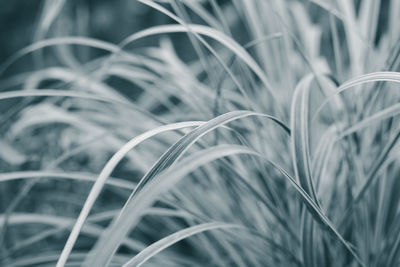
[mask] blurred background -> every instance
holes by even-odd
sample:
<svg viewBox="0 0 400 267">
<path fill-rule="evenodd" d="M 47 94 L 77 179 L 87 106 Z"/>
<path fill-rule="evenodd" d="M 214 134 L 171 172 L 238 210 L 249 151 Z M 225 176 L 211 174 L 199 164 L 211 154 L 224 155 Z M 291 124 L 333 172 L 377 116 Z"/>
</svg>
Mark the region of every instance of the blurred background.
<svg viewBox="0 0 400 267">
<path fill-rule="evenodd" d="M 114 43 L 118 43 L 131 34 L 147 27 L 172 22 L 168 17 L 149 7 L 133 0 L 117 0 L 113 1 L 103 0 L 97 0 L 39 1 L 14 0 L 2 5 L 0 9 L 0 34 L 2 42 L 0 53 L 0 62 L 3 62 L 14 53 L 33 42 L 39 33 L 43 34 L 42 38 L 61 36 L 84 36 L 96 38 Z M 328 18 L 320 7 L 314 4 L 310 0 L 294 1 L 299 2 L 309 9 L 311 17 L 314 23 L 328 25 Z M 386 31 L 388 20 L 388 14 L 389 0 L 381 0 L 379 11 L 379 22 L 377 29 L 376 43 L 381 35 Z M 240 26 L 236 27 L 231 27 L 237 40 L 246 40 L 246 34 Z M 208 11 L 212 11 L 211 1 L 201 0 L 194 0 L 193 3 L 200 4 Z M 41 11 L 47 11 L 45 4 L 56 6 L 55 11 L 56 17 L 52 17 L 50 13 L 45 15 Z M 217 0 L 218 5 L 229 10 L 230 1 L 224 0 Z M 37 28 L 42 20 L 47 20 L 46 28 Z M 196 22 L 196 16 L 190 12 L 190 18 Z M 362 0 L 356 0 L 354 5 L 359 6 Z M 184 57 L 190 57 L 188 53 L 181 52 Z M 321 53 L 328 53 L 329 49 L 324 49 Z M 224 16 L 234 15 L 227 12 Z M 180 49 L 185 49 L 186 45 L 182 45 Z M 178 35 L 174 38 L 185 38 Z M 22 63 L 18 68 L 23 69 Z M 329 38 L 327 31 L 325 38 Z M 145 39 L 144 44 L 150 40 Z"/>
</svg>

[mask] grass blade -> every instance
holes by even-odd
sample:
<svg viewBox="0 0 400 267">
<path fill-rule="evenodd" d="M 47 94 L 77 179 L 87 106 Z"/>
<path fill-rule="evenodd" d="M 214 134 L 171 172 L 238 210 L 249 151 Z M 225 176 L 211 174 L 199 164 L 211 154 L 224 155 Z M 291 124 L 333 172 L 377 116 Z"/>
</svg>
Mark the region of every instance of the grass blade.
<svg viewBox="0 0 400 267">
<path fill-rule="evenodd" d="M 107 163 L 101 172 L 98 178 L 92 188 L 83 207 L 77 220 L 70 234 L 58 261 L 57 266 L 58 267 L 64 266 L 71 251 L 75 243 L 87 217 L 89 215 L 90 211 L 101 191 L 107 179 L 111 174 L 114 169 L 121 160 L 129 151 L 142 142 L 158 134 L 169 131 L 174 130 L 190 127 L 196 126 L 203 123 L 199 122 L 182 122 L 184 123 L 179 123 L 161 126 L 157 128 L 144 133 L 134 138 L 127 143 L 117 152 L 113 156 Z"/>
<path fill-rule="evenodd" d="M 187 228 L 179 231 L 168 236 L 154 243 L 143 250 L 133 258 L 129 261 L 123 265 L 123 267 L 136 266 L 140 266 L 144 264 L 148 260 L 155 255 L 163 250 L 184 239 L 197 234 L 207 231 L 215 230 L 219 229 L 238 228 L 243 228 L 243 226 L 236 225 L 232 224 L 213 222 L 209 223 L 205 223 Z"/>
<path fill-rule="evenodd" d="M 224 145 L 219 146 L 203 150 L 185 158 L 170 169 L 157 176 L 149 182 L 148 186 L 144 186 L 142 190 L 138 191 L 137 195 L 128 202 L 123 213 L 120 214 L 117 220 L 114 220 L 95 245 L 85 262 L 85 266 L 106 266 L 120 245 L 121 240 L 126 236 L 131 229 L 137 224 L 141 217 L 144 209 L 148 208 L 162 193 L 168 190 L 189 173 L 205 164 L 224 157 L 240 154 L 255 154 L 255 152 L 243 146 Z"/>
</svg>

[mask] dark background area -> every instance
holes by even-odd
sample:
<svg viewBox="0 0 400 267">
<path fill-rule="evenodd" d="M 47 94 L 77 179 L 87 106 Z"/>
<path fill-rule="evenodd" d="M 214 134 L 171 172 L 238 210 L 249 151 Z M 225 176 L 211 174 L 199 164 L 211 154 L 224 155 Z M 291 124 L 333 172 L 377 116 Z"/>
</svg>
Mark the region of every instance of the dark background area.
<svg viewBox="0 0 400 267">
<path fill-rule="evenodd" d="M 155 11 L 135 1 L 127 0 L 117 0 L 113 1 L 97 0 L 78 1 L 74 0 L 68 0 L 64 5 L 60 14 L 57 18 L 59 25 L 52 25 L 49 32 L 46 37 L 53 37 L 52 31 L 54 27 L 62 27 L 64 31 L 68 31 L 70 35 L 80 35 L 99 39 L 115 43 L 119 42 L 128 35 L 149 26 L 164 23 L 169 20 L 164 16 L 160 15 Z M 2 42 L 0 52 L 0 62 L 3 62 L 14 53 L 33 42 L 35 33 L 41 16 L 41 9 L 46 1 L 30 1 L 16 0 L 14 1 L 3 1 L 0 10 L 0 33 Z M 85 20 L 78 25 L 79 20 Z M 83 27 L 78 29 L 76 26 Z"/>
<path fill-rule="evenodd" d="M 1 1 L 0 14 L 0 38 L 1 42 L 0 57 L 0 62 L 4 62 L 9 56 L 17 51 L 21 48 L 31 43 L 32 41 L 33 35 L 41 4 L 41 1 L 22 1 L 24 0 L 6 1 Z"/>
</svg>

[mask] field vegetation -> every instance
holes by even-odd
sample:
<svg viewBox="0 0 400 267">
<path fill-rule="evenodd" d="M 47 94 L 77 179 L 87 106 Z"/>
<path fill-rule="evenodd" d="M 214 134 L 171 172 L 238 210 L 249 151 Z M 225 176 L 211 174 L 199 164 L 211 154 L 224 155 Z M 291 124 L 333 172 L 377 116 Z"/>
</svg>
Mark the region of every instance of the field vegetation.
<svg viewBox="0 0 400 267">
<path fill-rule="evenodd" d="M 334 267 L 338 266 L 393 267 L 400 265 L 400 122 L 398 116 L 400 112 L 400 0 L 171 0 L 83 1 L 45 0 L 29 12 L 15 5 L 8 13 L 17 18 L 7 27 L 4 21 L 1 34 L 4 48 L 0 67 L 0 266 L 219 266 Z M 27 28 L 14 26 L 19 22 Z"/>
</svg>

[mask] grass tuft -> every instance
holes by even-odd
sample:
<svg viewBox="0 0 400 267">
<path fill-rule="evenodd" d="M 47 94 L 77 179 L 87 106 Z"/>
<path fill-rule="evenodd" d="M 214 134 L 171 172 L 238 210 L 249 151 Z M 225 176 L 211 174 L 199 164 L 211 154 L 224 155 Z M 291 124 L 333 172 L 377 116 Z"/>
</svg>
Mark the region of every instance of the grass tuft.
<svg viewBox="0 0 400 267">
<path fill-rule="evenodd" d="M 31 36 L 25 37 L 19 27 L 9 27 L 10 38 L 3 38 L 5 51 L 14 51 L 0 65 L 0 253 L 0 266 L 269 266 L 295 267 L 339 266 L 392 267 L 400 264 L 400 204 L 399 183 L 400 93 L 400 51 L 399 0 L 348 1 L 304 0 L 267 1 L 257 0 L 173 0 L 156 1 L 152 0 L 101 2 L 49 0 L 39 5 Z M 12 36 L 18 33 L 22 44 L 16 48 Z"/>
</svg>

